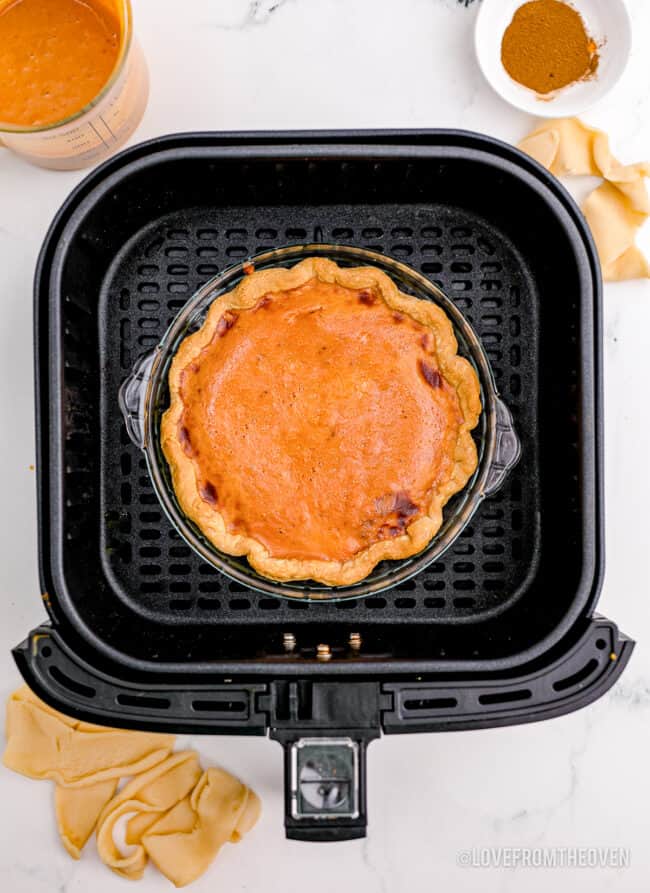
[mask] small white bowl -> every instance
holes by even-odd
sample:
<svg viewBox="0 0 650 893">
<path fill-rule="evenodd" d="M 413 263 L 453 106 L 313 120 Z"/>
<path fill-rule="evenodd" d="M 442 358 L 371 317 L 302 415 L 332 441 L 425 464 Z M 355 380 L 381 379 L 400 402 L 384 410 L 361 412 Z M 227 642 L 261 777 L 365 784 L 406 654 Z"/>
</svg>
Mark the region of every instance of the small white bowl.
<svg viewBox="0 0 650 893">
<path fill-rule="evenodd" d="M 501 62 L 501 46 L 503 35 L 515 12 L 527 0 L 482 0 L 475 27 L 475 46 L 479 65 L 492 88 L 504 99 L 515 107 L 541 117 L 568 117 L 580 114 L 604 97 L 619 80 L 625 69 L 631 49 L 631 22 L 624 0 L 578 0 L 571 4 L 583 17 L 588 32 L 600 46 L 600 61 L 597 73 L 592 79 L 576 83 L 546 97 L 541 97 L 533 91 L 520 85 L 509 76 Z"/>
</svg>

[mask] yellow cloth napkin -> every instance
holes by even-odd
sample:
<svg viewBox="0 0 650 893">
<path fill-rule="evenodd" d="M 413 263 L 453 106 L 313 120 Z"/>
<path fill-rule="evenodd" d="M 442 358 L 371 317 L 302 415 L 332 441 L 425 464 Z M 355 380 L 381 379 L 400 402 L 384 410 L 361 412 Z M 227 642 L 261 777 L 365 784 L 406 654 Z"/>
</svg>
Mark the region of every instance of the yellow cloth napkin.
<svg viewBox="0 0 650 893">
<path fill-rule="evenodd" d="M 191 882 L 205 871 L 225 841 L 238 842 L 260 817 L 260 800 L 252 790 L 224 770 L 212 768 L 202 773 L 195 751 L 172 752 L 174 736 L 111 729 L 74 720 L 47 706 L 25 686 L 11 696 L 7 705 L 7 745 L 4 756 L 5 766 L 32 778 L 53 780 L 57 784 L 55 802 L 57 822 L 64 846 L 75 859 L 96 827 L 99 856 L 114 872 L 131 879 L 140 879 L 149 857 L 177 887 Z M 128 816 L 124 841 L 134 848 L 124 857 L 112 836 L 118 820 Z M 119 779 L 131 778 L 117 794 Z"/>
<path fill-rule="evenodd" d="M 650 265 L 635 243 L 636 233 L 650 214 L 650 200 L 645 180 L 650 174 L 650 163 L 644 162 L 624 166 L 611 155 L 608 135 L 573 118 L 544 121 L 520 143 L 519 147 L 557 176 L 576 175 L 601 176 L 605 182 L 589 195 L 583 205 L 583 211 L 592 231 L 601 262 L 604 278 L 609 281 L 650 277 Z"/>
</svg>

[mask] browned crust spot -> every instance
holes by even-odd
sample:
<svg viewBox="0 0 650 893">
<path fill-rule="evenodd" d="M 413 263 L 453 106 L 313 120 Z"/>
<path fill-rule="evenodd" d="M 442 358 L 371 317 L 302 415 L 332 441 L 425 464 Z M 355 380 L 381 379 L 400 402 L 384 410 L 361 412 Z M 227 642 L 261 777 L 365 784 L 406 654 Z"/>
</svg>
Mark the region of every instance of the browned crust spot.
<svg viewBox="0 0 650 893">
<path fill-rule="evenodd" d="M 419 369 L 426 382 L 433 388 L 440 388 L 442 385 L 442 378 L 439 371 L 425 361 L 421 359 L 418 362 Z"/>
</svg>

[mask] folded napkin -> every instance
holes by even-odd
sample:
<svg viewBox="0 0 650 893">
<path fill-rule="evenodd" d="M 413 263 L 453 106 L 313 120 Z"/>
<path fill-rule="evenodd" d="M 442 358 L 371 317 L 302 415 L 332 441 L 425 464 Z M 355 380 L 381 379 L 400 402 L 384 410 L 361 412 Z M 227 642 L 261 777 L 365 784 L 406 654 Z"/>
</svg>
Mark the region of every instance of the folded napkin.
<svg viewBox="0 0 650 893">
<path fill-rule="evenodd" d="M 645 180 L 650 174 L 650 163 L 644 162 L 624 166 L 611 155 L 608 135 L 573 118 L 545 121 L 519 143 L 519 147 L 557 176 L 588 175 L 601 177 L 605 182 L 587 197 L 582 208 L 593 234 L 601 262 L 604 278 L 611 281 L 650 277 L 650 264 L 635 243 L 636 233 L 650 214 L 650 200 Z"/>
<path fill-rule="evenodd" d="M 126 731 L 93 725 L 69 718 L 45 704 L 25 686 L 11 696 L 7 705 L 7 745 L 4 756 L 5 766 L 32 778 L 53 780 L 56 784 L 55 808 L 58 827 L 64 847 L 76 859 L 96 827 L 98 851 L 106 866 L 128 879 L 140 879 L 149 858 L 176 887 L 188 884 L 204 872 L 225 842 L 237 842 L 253 827 L 260 815 L 260 800 L 252 790 L 224 770 L 213 768 L 202 771 L 195 751 L 172 752 L 175 736 Z M 134 848 L 126 857 L 114 843 L 113 834 L 117 821 L 127 815 L 125 842 Z M 119 779 L 129 777 L 129 781 L 118 791 Z"/>
</svg>

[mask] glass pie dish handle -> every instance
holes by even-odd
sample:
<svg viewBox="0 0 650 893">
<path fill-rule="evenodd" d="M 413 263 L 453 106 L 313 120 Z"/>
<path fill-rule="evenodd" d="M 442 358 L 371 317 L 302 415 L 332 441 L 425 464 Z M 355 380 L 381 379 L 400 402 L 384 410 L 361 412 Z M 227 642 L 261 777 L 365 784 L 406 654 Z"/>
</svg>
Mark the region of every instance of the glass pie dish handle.
<svg viewBox="0 0 650 893">
<path fill-rule="evenodd" d="M 521 454 L 521 444 L 514 427 L 512 415 L 509 409 L 498 396 L 495 401 L 495 413 L 496 429 L 494 454 L 486 478 L 483 493 L 486 497 L 494 493 L 500 488 L 510 471 L 516 466 Z"/>
<path fill-rule="evenodd" d="M 144 451 L 146 444 L 146 409 L 148 388 L 154 365 L 161 350 L 157 347 L 152 351 L 141 356 L 137 361 L 132 371 L 120 387 L 118 398 L 119 404 L 125 423 L 130 438 L 135 445 Z"/>
</svg>

